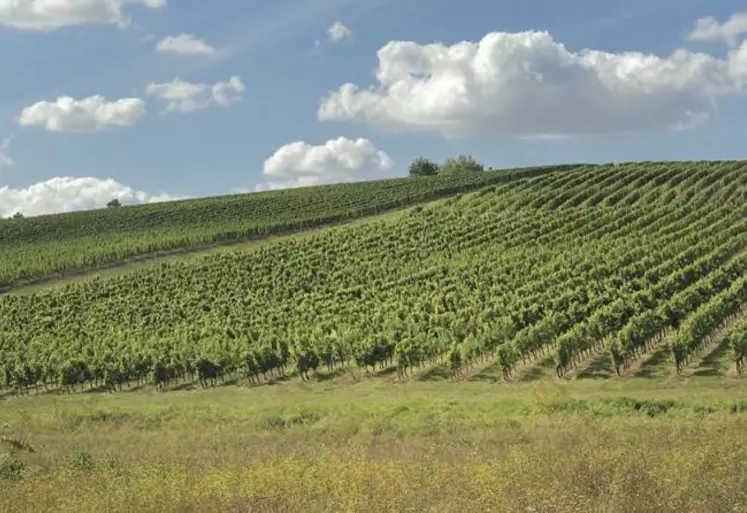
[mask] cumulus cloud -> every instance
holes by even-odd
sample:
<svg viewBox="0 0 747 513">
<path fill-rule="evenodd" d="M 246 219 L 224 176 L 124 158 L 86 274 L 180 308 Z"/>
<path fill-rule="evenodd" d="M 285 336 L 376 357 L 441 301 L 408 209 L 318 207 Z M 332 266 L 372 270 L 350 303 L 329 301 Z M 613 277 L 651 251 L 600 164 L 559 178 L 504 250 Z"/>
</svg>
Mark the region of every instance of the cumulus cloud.
<svg viewBox="0 0 747 513">
<path fill-rule="evenodd" d="M 129 23 L 129 18 L 124 11 L 124 4 L 140 4 L 153 9 L 161 8 L 166 4 L 166 0 L 0 0 L 0 26 L 8 26 L 20 29 L 33 30 L 53 30 L 69 26 L 88 24 L 114 24 L 125 25 Z"/>
<path fill-rule="evenodd" d="M 167 37 L 159 41 L 156 45 L 156 51 L 163 53 L 170 53 L 191 55 L 202 54 L 212 54 L 216 51 L 212 46 L 190 34 L 181 34 L 177 36 Z"/>
<path fill-rule="evenodd" d="M 42 126 L 53 132 L 64 132 L 79 133 L 94 132 L 102 129 L 107 126 L 130 126 L 139 121 L 145 115 L 145 105 L 142 99 L 136 98 L 125 98 L 110 102 L 101 95 L 97 95 L 79 100 L 66 96 L 60 97 L 54 102 L 42 101 L 25 108 L 18 119 L 19 124 L 26 126 Z"/>
<path fill-rule="evenodd" d="M 338 21 L 332 24 L 327 30 L 327 34 L 330 41 L 337 42 L 350 38 L 353 34 L 352 31 L 341 22 Z"/>
<path fill-rule="evenodd" d="M 570 51 L 546 32 L 530 31 L 517 33 L 491 32 L 477 42 L 462 42 L 449 46 L 438 43 L 422 45 L 413 42 L 391 41 L 378 51 L 377 85 L 365 89 L 348 82 L 321 100 L 318 115 L 319 120 L 355 120 L 395 131 L 438 132 L 449 138 L 471 137 L 557 137 L 654 128 L 683 128 L 707 118 L 713 110 L 715 99 L 723 95 L 743 92 L 747 69 L 747 45 L 731 53 L 726 59 L 679 49 L 667 57 L 635 52 L 612 53 L 594 50 Z"/>
<path fill-rule="evenodd" d="M 8 137 L 3 140 L 0 144 L 0 170 L 2 170 L 14 166 L 14 161 L 8 156 L 8 152 L 10 144 L 12 138 Z"/>
<path fill-rule="evenodd" d="M 146 94 L 158 97 L 167 102 L 166 110 L 174 112 L 188 112 L 203 109 L 213 105 L 226 107 L 241 100 L 245 87 L 240 77 L 232 76 L 227 82 L 218 82 L 213 85 L 187 82 L 177 78 L 171 82 L 163 83 L 150 83 L 146 89 Z"/>
<path fill-rule="evenodd" d="M 710 16 L 698 19 L 695 27 L 687 38 L 692 41 L 724 41 L 732 47 L 738 46 L 741 35 L 747 34 L 747 13 L 734 13 L 724 24 L 720 24 L 715 18 Z"/>
<path fill-rule="evenodd" d="M 346 39 L 350 39 L 353 35 L 353 32 L 346 26 L 342 22 L 338 21 L 328 27 L 327 32 L 327 40 L 332 43 L 338 43 Z M 322 41 L 318 40 L 314 40 L 314 45 L 317 49 L 322 45 Z"/>
<path fill-rule="evenodd" d="M 290 143 L 281 147 L 264 162 L 264 175 L 268 177 L 269 181 L 256 187 L 257 190 L 279 189 L 380 178 L 384 177 L 393 166 L 393 162 L 387 153 L 376 148 L 369 140 L 360 138 L 356 140 L 341 137 L 327 141 L 325 144 L 315 146 L 299 141 Z"/>
<path fill-rule="evenodd" d="M 111 178 L 106 179 L 91 177 L 57 177 L 34 184 L 26 188 L 16 189 L 5 186 L 0 188 L 0 217 L 9 217 L 19 212 L 27 216 L 100 208 L 105 207 L 106 203 L 116 198 L 123 204 L 143 204 L 174 200 L 182 198 L 165 194 L 154 195 L 119 183 Z"/>
</svg>

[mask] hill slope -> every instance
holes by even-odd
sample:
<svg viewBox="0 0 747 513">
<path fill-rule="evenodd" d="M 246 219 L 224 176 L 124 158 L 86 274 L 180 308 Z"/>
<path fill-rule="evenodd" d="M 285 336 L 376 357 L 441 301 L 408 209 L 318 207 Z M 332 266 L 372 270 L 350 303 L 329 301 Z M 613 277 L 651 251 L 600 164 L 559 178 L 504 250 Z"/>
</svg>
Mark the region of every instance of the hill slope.
<svg viewBox="0 0 747 513">
<path fill-rule="evenodd" d="M 419 178 L 409 178 L 335 185 L 191 200 L 18 219 L 0 219 L 0 291 L 21 281 L 37 279 L 119 262 L 125 259 L 158 252 L 180 250 L 282 234 L 359 218 L 475 189 L 487 185 L 555 172 L 576 167 L 568 165 Z"/>
<path fill-rule="evenodd" d="M 224 253 L 175 264 L 163 264 L 112 280 L 95 280 L 28 297 L 0 296 L 0 384 L 22 390 L 39 383 L 72 387 L 93 382 L 115 385 L 126 380 L 151 380 L 162 386 L 180 380 L 246 375 L 252 379 L 269 372 L 287 372 L 291 367 L 303 375 L 317 367 L 354 364 L 367 368 L 395 365 L 402 374 L 415 367 L 445 361 L 457 375 L 474 362 L 495 357 L 502 372 L 509 377 L 519 366 L 552 355 L 558 376 L 602 353 L 620 372 L 669 341 L 678 371 L 710 345 L 716 332 L 737 322 L 747 298 L 746 162 L 650 163 L 582 167 L 499 183 L 478 191 L 412 209 L 394 218 L 335 228 L 301 239 L 282 239 L 250 251 Z"/>
</svg>

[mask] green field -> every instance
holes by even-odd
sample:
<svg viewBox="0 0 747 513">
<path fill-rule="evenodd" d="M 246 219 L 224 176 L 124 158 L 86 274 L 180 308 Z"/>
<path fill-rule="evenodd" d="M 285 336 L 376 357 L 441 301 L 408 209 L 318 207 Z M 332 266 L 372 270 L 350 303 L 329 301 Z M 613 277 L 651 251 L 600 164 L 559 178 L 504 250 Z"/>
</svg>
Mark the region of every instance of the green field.
<svg viewBox="0 0 747 513">
<path fill-rule="evenodd" d="M 9 221 L 0 224 L 0 259 L 11 291 L 0 297 L 0 487 L 0 510 L 15 511 L 641 511 L 662 512 L 743 511 L 747 508 L 746 382 L 741 376 L 747 357 L 747 162 L 660 162 L 539 168 L 328 187 Z M 54 286 L 54 273 L 91 270 L 89 266 L 123 264 L 144 253 L 153 257 L 146 263 L 103 277 L 82 276 Z M 207 252 L 174 260 L 151 253 L 175 248 Z M 256 243 L 208 251 L 230 231 L 230 240 L 256 239 Z M 25 293 L 19 282 L 32 277 L 50 281 Z M 278 236 L 312 227 L 321 228 L 299 235 Z"/>
</svg>

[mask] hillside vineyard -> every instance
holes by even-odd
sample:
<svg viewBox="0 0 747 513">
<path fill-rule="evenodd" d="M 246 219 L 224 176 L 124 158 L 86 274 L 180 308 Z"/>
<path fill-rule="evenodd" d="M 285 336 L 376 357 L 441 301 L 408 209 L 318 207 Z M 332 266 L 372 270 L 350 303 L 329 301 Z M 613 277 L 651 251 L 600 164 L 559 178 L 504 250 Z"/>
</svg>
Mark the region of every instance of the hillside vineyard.
<svg viewBox="0 0 747 513">
<path fill-rule="evenodd" d="M 100 385 L 117 388 L 126 383 L 151 382 L 159 386 L 200 379 L 205 384 L 230 377 L 255 381 L 268 374 L 299 373 L 303 379 L 316 369 L 329 370 L 344 366 L 369 370 L 394 366 L 402 376 L 416 368 L 443 362 L 457 375 L 476 362 L 496 359 L 507 378 L 517 367 L 553 355 L 558 377 L 593 357 L 608 354 L 618 372 L 666 346 L 676 372 L 725 330 L 735 369 L 742 370 L 747 352 L 747 328 L 741 316 L 747 300 L 747 162 L 687 162 L 581 166 L 513 175 L 469 193 L 415 207 L 385 218 L 332 228 L 303 237 L 275 239 L 250 250 L 225 252 L 176 263 L 165 263 L 115 278 L 84 281 L 30 296 L 0 295 L 0 386 L 22 392 L 43 387 L 73 390 Z M 15 232 L 20 254 L 42 244 L 65 244 L 66 238 L 50 243 L 42 225 L 65 222 L 50 217 L 30 232 Z M 353 185 L 307 190 L 309 204 L 322 208 L 320 194 L 348 196 L 359 210 L 367 207 Z M 176 219 L 192 207 L 177 203 L 141 211 Z M 420 188 L 429 178 L 411 182 L 406 193 L 391 193 L 401 204 L 423 196 Z M 38 269 L 64 266 L 49 253 Z M 296 192 L 297 215 L 306 221 L 302 192 Z M 196 237 L 208 238 L 208 231 L 195 228 Z M 115 213 L 86 213 L 96 226 L 96 216 Z M 14 257 L 3 254 L 7 269 Z M 70 237 L 84 236 L 85 226 Z M 275 209 L 267 198 L 267 212 Z M 374 197 L 371 204 L 387 203 Z"/>
<path fill-rule="evenodd" d="M 479 188 L 484 186 L 576 167 L 567 165 L 420 178 L 407 178 L 257 193 L 36 217 L 25 219 L 0 219 L 0 291 L 20 281 L 43 278 L 56 273 L 64 273 L 117 262 L 142 255 L 278 235 L 351 220 Z"/>
</svg>

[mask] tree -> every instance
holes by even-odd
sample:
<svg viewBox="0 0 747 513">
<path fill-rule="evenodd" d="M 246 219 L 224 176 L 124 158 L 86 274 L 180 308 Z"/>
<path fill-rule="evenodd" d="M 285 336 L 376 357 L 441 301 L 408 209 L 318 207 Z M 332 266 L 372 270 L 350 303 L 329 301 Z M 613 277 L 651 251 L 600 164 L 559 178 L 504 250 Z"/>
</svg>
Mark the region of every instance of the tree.
<svg viewBox="0 0 747 513">
<path fill-rule="evenodd" d="M 24 217 L 23 215 L 20 211 L 13 214 L 12 219 L 16 219 L 16 220 L 25 218 Z"/>
<path fill-rule="evenodd" d="M 108 207 L 106 208 L 116 208 L 121 206 L 121 205 L 120 201 L 116 198 L 108 202 L 106 206 Z"/>
<path fill-rule="evenodd" d="M 412 162 L 409 167 L 409 176 L 430 176 L 437 175 L 439 171 L 438 164 L 428 159 L 423 157 L 419 157 Z"/>
<path fill-rule="evenodd" d="M 484 169 L 483 165 L 475 161 L 471 156 L 465 155 L 461 155 L 454 159 L 447 159 L 440 168 L 440 173 L 445 175 L 469 172 L 482 172 Z"/>
</svg>

